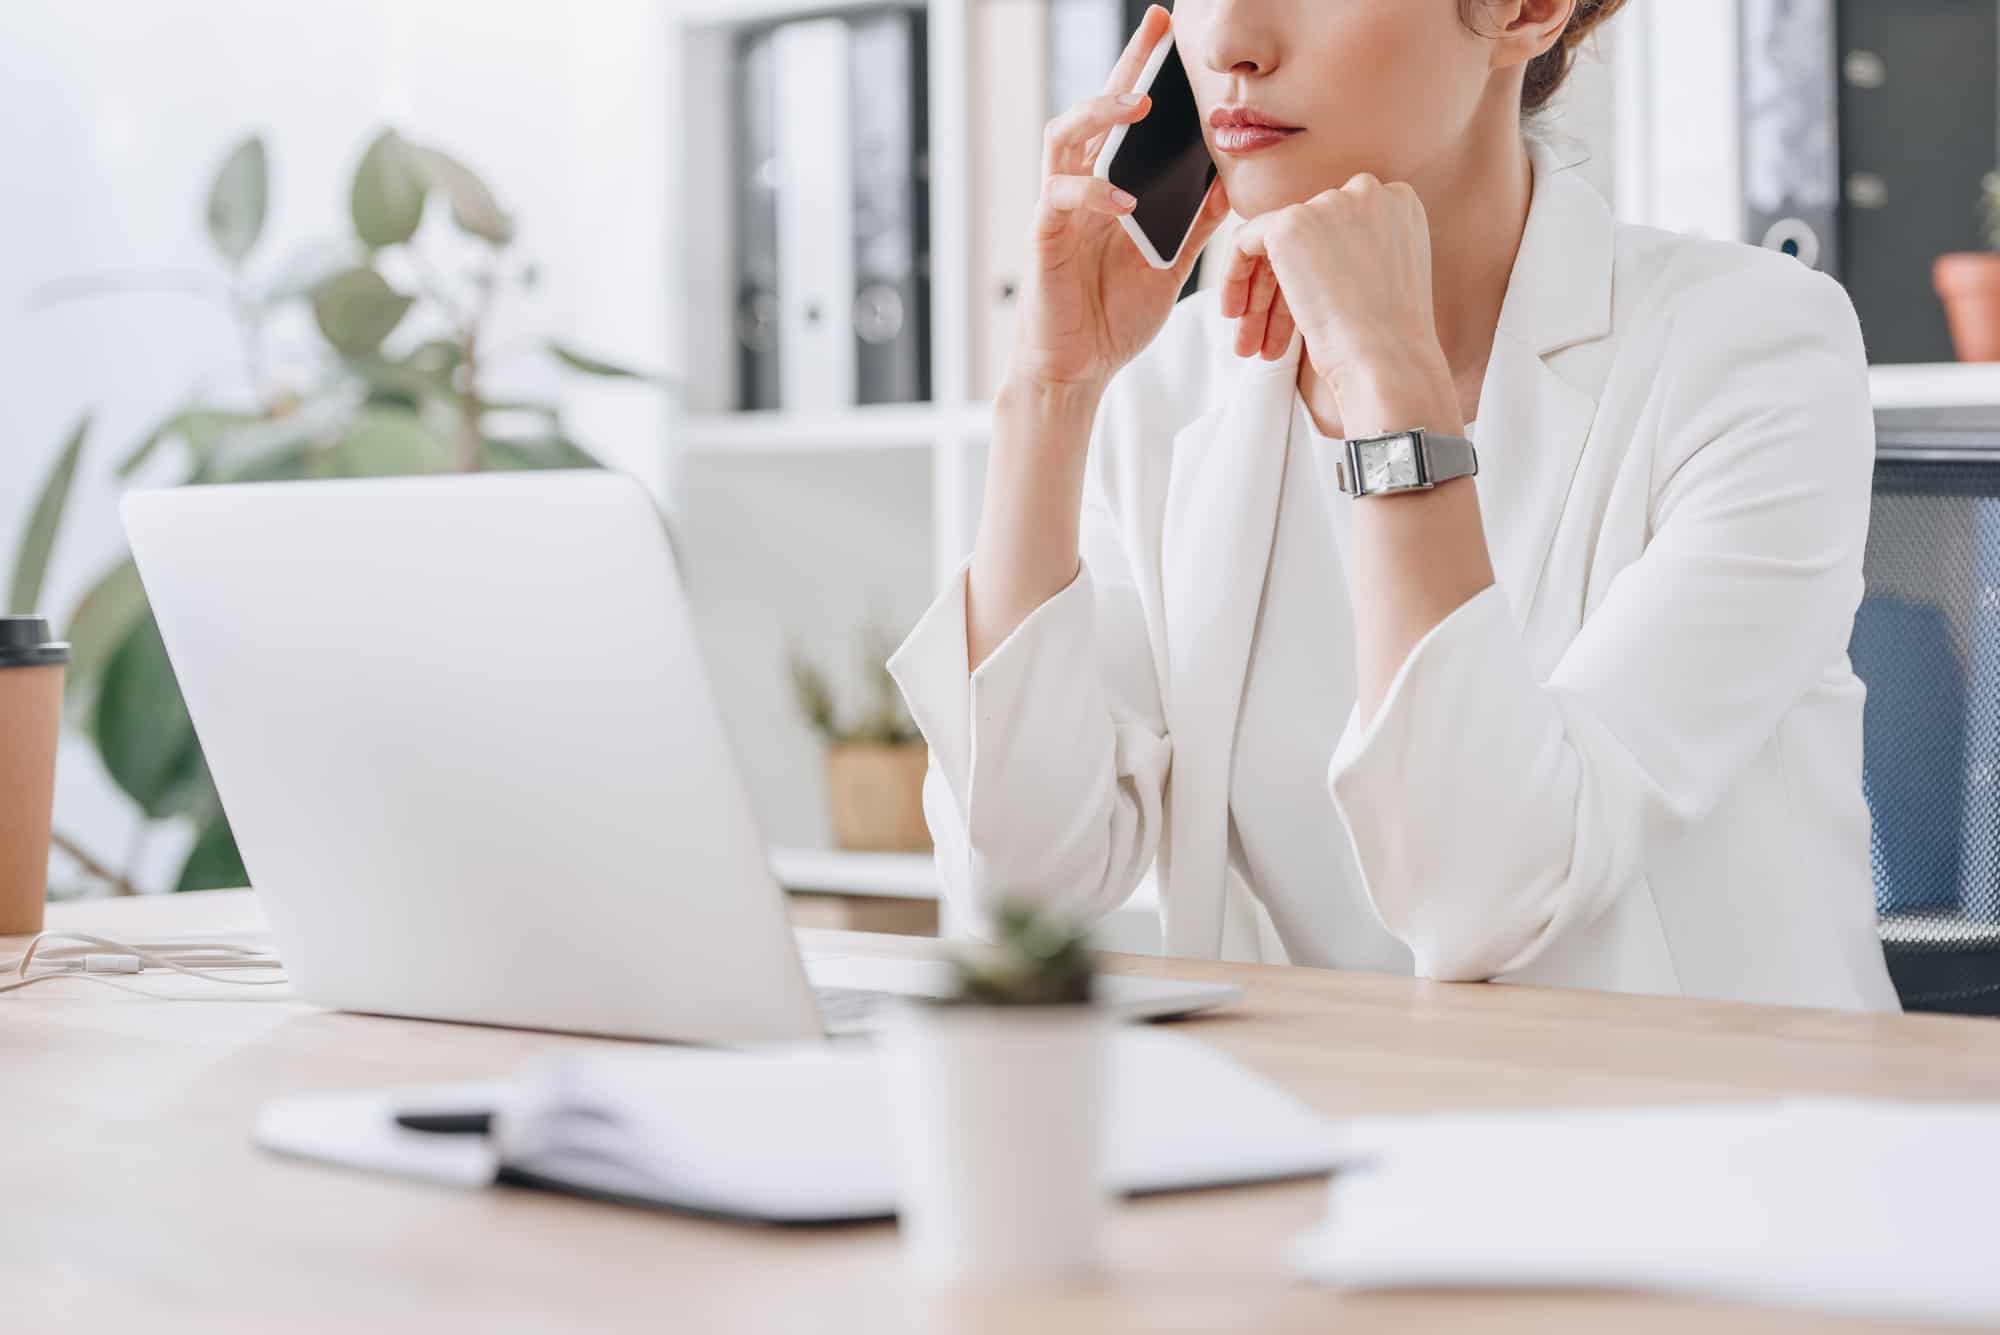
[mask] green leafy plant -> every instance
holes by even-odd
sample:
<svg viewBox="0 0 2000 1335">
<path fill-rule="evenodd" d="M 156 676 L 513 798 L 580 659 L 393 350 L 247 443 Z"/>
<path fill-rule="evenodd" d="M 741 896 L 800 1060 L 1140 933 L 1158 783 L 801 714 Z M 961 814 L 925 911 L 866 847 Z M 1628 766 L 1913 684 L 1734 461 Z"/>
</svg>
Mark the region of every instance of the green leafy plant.
<svg viewBox="0 0 2000 1335">
<path fill-rule="evenodd" d="M 863 744 L 893 746 L 913 744 L 922 736 L 907 712 L 898 689 L 885 664 L 895 645 L 880 625 L 871 625 L 863 633 L 861 664 L 868 697 L 863 712 L 850 722 L 843 721 L 836 696 L 827 674 L 795 644 L 788 649 L 788 668 L 795 700 L 804 718 L 828 745 Z"/>
<path fill-rule="evenodd" d="M 1982 182 L 1982 212 L 1984 237 L 1990 249 L 2000 251 L 2000 170 L 1986 173 Z"/>
<path fill-rule="evenodd" d="M 537 270 L 515 256 L 516 224 L 485 183 L 458 159 L 390 129 L 369 140 L 352 175 L 339 242 L 302 262 L 266 266 L 259 256 L 270 200 L 270 157 L 260 137 L 246 137 L 228 152 L 207 191 L 204 218 L 217 263 L 212 271 L 100 275 L 51 285 L 40 294 L 44 303 L 146 290 L 177 292 L 219 307 L 234 324 L 241 353 L 232 393 L 207 383 L 170 409 L 122 458 L 116 472 L 125 479 L 172 456 L 182 484 L 426 474 L 459 471 L 597 467 L 596 458 L 569 437 L 554 403 L 504 398 L 490 385 L 495 366 L 532 356 L 570 373 L 672 386 L 671 382 L 541 338 L 494 343 L 495 314 L 509 297 L 534 288 Z M 128 557 L 99 578 L 76 607 L 65 632 L 73 647 L 67 705 L 70 719 L 92 738 L 110 776 L 150 819 L 188 818 L 197 834 L 176 889 L 244 884 L 245 873 L 136 572 Z M 14 567 L 8 603 L 23 612 L 36 605 L 91 425 L 87 416 L 71 432 L 36 500 Z M 55 840 L 90 871 L 129 893 L 132 883 L 59 831 Z M 285 331 L 305 330 L 305 348 L 281 343 Z"/>
<path fill-rule="evenodd" d="M 997 911 L 995 943 L 991 948 L 957 954 L 953 959 L 954 987 L 939 1004 L 990 1006 L 1084 1005 L 1092 999 L 1096 965 L 1084 930 L 1071 920 L 1026 903 L 1008 903 Z"/>
</svg>

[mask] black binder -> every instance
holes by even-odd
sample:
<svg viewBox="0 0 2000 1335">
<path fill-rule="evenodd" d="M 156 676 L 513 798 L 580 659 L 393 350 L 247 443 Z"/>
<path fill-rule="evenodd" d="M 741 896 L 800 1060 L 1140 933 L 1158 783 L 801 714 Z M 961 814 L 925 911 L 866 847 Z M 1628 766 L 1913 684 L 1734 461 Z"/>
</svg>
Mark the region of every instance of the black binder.
<svg viewBox="0 0 2000 1335">
<path fill-rule="evenodd" d="M 860 12 L 851 19 L 850 80 L 855 199 L 856 290 L 852 306 L 856 354 L 856 403 L 869 404 L 928 401 L 931 395 L 930 328 L 929 180 L 925 13 L 920 9 L 899 8 Z"/>
<path fill-rule="evenodd" d="M 1842 276 L 1856 305 L 1872 362 L 1885 363 L 1951 361 L 1955 355 L 1940 301 L 1932 283 L 1932 265 L 1939 254 L 1986 249 L 1981 230 L 1981 180 L 2000 160 L 2000 130 L 1996 130 L 1996 67 L 2000 64 L 2000 7 L 1991 0 L 1847 0 L 1839 5 L 1841 154 L 1844 183 Z"/>
<path fill-rule="evenodd" d="M 781 408 L 778 288 L 778 180 L 775 75 L 771 28 L 748 29 L 739 36 L 736 59 L 736 120 L 737 298 L 734 322 L 738 367 L 738 407 L 750 410 Z"/>
</svg>

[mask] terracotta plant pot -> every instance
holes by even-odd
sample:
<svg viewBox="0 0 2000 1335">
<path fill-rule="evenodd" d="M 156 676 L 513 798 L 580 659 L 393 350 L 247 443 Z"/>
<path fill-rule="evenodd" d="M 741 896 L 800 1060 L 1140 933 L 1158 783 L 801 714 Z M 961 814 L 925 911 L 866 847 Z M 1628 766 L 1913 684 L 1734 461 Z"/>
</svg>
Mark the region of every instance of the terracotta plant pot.
<svg viewBox="0 0 2000 1335">
<path fill-rule="evenodd" d="M 1962 362 L 2000 362 L 2000 253 L 1959 253 L 1940 256 L 1934 264 L 1934 284 L 1944 303 L 1957 355 Z"/>
<path fill-rule="evenodd" d="M 836 846 L 849 851 L 908 852 L 929 851 L 933 845 L 923 816 L 921 791 L 927 764 L 927 746 L 920 742 L 902 745 L 850 743 L 831 746 L 827 751 L 826 772 Z"/>
</svg>

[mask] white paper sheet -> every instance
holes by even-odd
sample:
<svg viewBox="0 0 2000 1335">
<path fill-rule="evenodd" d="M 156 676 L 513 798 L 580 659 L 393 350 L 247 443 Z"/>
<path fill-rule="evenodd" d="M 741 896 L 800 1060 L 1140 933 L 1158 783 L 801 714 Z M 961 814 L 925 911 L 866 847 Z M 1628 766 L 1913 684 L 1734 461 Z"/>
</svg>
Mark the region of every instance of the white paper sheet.
<svg viewBox="0 0 2000 1335">
<path fill-rule="evenodd" d="M 2000 1106 L 1800 1101 L 1749 1106 L 1441 1117 L 1350 1123 L 1344 1148 L 1373 1162 L 1339 1172 L 1331 1186 L 1327 1221 L 1295 1246 L 1294 1261 L 1308 1275 L 1350 1287 L 1605 1287 L 1653 1290 L 1880 1317 L 1983 1323 L 2000 1322 L 2000 1247 L 1990 1221 L 2000 1193 Z"/>
</svg>

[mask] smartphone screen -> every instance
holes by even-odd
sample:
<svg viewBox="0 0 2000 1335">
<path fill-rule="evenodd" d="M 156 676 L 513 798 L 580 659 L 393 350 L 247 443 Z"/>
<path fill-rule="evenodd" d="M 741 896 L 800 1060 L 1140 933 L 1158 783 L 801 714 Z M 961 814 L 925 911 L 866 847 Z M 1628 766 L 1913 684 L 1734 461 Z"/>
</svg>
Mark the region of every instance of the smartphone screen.
<svg viewBox="0 0 2000 1335">
<path fill-rule="evenodd" d="M 1199 111 L 1176 43 L 1171 47 L 1148 92 L 1153 101 L 1144 119 L 1130 124 L 1108 170 L 1108 180 L 1136 197 L 1137 204 L 1130 215 L 1164 260 L 1173 260 L 1194 222 L 1217 169 L 1206 147 Z"/>
</svg>

